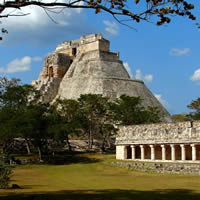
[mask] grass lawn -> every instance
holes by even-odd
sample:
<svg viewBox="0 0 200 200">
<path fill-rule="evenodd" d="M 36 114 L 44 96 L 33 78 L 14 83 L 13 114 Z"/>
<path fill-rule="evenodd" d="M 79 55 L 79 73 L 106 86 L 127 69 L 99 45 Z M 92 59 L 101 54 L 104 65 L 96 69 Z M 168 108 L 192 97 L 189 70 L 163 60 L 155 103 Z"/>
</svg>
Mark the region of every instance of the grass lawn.
<svg viewBox="0 0 200 200">
<path fill-rule="evenodd" d="M 17 184 L 23 189 L 16 189 L 0 190 L 0 200 L 135 200 L 169 200 L 167 199 L 176 200 L 200 200 L 200 176 L 159 174 L 138 172 L 116 167 L 110 166 L 103 162 L 111 160 L 115 157 L 108 155 L 101 155 L 96 154 L 94 155 L 87 155 L 87 159 L 81 160 L 64 165 L 26 165 L 15 168 L 12 178 L 12 182 Z"/>
</svg>

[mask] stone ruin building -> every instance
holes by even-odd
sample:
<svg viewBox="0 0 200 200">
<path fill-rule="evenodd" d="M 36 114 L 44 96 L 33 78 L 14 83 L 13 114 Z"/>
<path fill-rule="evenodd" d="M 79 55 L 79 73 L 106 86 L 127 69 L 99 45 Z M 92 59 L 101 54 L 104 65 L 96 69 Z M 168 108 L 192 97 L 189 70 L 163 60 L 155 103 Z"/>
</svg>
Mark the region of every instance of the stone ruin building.
<svg viewBox="0 0 200 200">
<path fill-rule="evenodd" d="M 120 160 L 150 161 L 169 162 L 191 162 L 193 163 L 200 162 L 200 121 L 195 121 L 191 122 L 187 121 L 186 122 L 170 123 L 163 123 L 142 125 L 128 126 L 124 126 L 119 128 L 119 133 L 116 139 L 116 158 Z"/>
<path fill-rule="evenodd" d="M 41 101 L 52 103 L 58 98 L 76 99 L 82 94 L 101 94 L 109 97 L 113 99 L 117 98 L 124 94 L 131 96 L 140 96 L 143 100 L 143 106 L 157 106 L 160 110 L 163 123 L 144 125 L 126 126 L 120 127 L 116 141 L 116 158 L 120 160 L 125 160 L 171 162 L 200 162 L 200 121 L 190 122 L 172 123 L 170 115 L 144 84 L 144 82 L 140 80 L 131 79 L 119 58 L 119 53 L 110 52 L 109 47 L 109 41 L 104 39 L 100 33 L 84 36 L 77 40 L 70 41 L 66 41 L 58 45 L 55 50 L 44 59 L 43 69 L 40 74 L 38 80 L 31 82 L 42 94 Z"/>
<path fill-rule="evenodd" d="M 77 99 L 82 94 L 86 94 L 90 93 L 95 94 L 101 94 L 109 97 L 113 99 L 119 97 L 124 94 L 131 96 L 140 96 L 143 100 L 143 106 L 154 106 L 159 108 L 162 115 L 162 121 L 168 122 L 171 121 L 170 115 L 160 103 L 148 89 L 145 85 L 143 81 L 139 80 L 131 79 L 128 73 L 124 67 L 122 61 L 119 60 L 119 53 L 110 52 L 109 47 L 110 46 L 109 41 L 104 39 L 101 34 L 94 34 L 90 35 L 84 36 L 77 40 L 70 41 L 66 41 L 58 45 L 54 51 L 44 59 L 43 69 L 40 74 L 38 80 L 31 82 L 42 94 L 41 100 L 45 102 L 53 102 L 55 99 L 60 98 Z"/>
</svg>

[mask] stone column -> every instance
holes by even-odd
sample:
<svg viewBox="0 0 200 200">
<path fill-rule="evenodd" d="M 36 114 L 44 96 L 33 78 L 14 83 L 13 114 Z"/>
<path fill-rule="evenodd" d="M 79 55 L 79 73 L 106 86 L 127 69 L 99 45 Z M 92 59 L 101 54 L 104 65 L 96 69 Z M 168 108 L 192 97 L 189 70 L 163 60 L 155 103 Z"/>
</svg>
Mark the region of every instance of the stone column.
<svg viewBox="0 0 200 200">
<path fill-rule="evenodd" d="M 155 150 L 154 145 L 150 145 L 151 151 L 151 160 L 155 160 Z"/>
<path fill-rule="evenodd" d="M 123 160 L 127 159 L 127 147 L 125 146 L 123 146 Z"/>
<path fill-rule="evenodd" d="M 175 145 L 173 144 L 170 145 L 171 149 L 171 160 L 174 161 L 175 161 Z"/>
<path fill-rule="evenodd" d="M 164 143 L 162 146 L 161 144 L 162 152 L 162 160 L 165 161 L 166 159 L 166 149 Z"/>
<path fill-rule="evenodd" d="M 195 161 L 196 161 L 196 148 L 195 144 L 191 144 L 192 150 L 192 160 Z"/>
<path fill-rule="evenodd" d="M 140 145 L 141 153 L 141 160 L 144 160 L 144 145 Z"/>
<path fill-rule="evenodd" d="M 135 154 L 135 145 L 131 145 L 132 153 L 132 160 L 135 160 L 136 155 Z"/>
<path fill-rule="evenodd" d="M 181 150 L 181 160 L 184 161 L 186 160 L 185 144 L 184 146 L 184 144 L 180 144 Z"/>
</svg>

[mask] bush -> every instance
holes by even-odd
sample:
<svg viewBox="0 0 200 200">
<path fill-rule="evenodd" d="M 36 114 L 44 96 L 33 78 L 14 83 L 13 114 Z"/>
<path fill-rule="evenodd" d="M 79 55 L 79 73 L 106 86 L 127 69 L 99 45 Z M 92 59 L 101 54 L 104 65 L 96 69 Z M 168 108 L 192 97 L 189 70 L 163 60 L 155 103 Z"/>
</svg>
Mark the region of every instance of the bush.
<svg viewBox="0 0 200 200">
<path fill-rule="evenodd" d="M 1 163 L 0 164 L 0 189 L 7 189 L 9 185 L 10 181 L 10 176 L 12 172 L 12 167 L 8 165 Z"/>
</svg>

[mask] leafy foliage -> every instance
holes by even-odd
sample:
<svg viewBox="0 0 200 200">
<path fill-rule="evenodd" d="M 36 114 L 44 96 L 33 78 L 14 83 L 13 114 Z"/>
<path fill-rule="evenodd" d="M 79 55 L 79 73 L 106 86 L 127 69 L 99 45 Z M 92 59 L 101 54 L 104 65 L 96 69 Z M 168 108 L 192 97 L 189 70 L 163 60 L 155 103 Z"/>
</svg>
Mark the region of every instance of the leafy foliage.
<svg viewBox="0 0 200 200">
<path fill-rule="evenodd" d="M 62 141 L 66 140 L 66 142 L 68 146 L 70 151 L 71 151 L 71 146 L 69 142 L 69 136 L 76 135 L 80 135 L 81 133 L 81 118 L 79 110 L 80 108 L 79 103 L 75 100 L 66 99 L 62 100 L 57 100 L 56 105 L 51 107 L 52 111 L 53 111 L 51 115 L 49 115 L 50 124 L 49 125 L 49 133 L 51 134 L 52 138 L 58 140 Z"/>
<path fill-rule="evenodd" d="M 9 144 L 14 138 L 19 137 L 26 138 L 24 139 L 32 138 L 35 145 L 37 147 L 40 149 L 44 142 L 47 135 L 47 123 L 46 114 L 48 110 L 48 106 L 40 103 L 36 104 L 32 104 L 38 97 L 38 93 L 32 86 L 28 85 L 18 85 L 19 81 L 9 80 L 5 79 L 1 79 L 7 81 L 2 81 L 2 87 L 0 98 L 1 105 L 0 108 L 0 130 L 1 128 L 0 137 L 0 141 L 2 144 L 4 153 L 9 153 L 9 147 L 8 149 Z"/>
<path fill-rule="evenodd" d="M 172 115 L 173 120 L 176 122 L 188 121 L 191 119 L 188 118 L 188 114 L 186 113 L 182 113 L 184 114 L 176 114 Z"/>
<path fill-rule="evenodd" d="M 0 163 L 0 189 L 7 189 L 9 186 L 10 180 L 10 176 L 12 172 L 12 167 L 8 165 L 6 165 L 2 163 Z"/>
<path fill-rule="evenodd" d="M 160 114 L 158 108 L 154 107 L 152 107 L 144 108 L 142 105 L 142 99 L 139 97 L 132 97 L 124 95 L 122 95 L 121 97 L 114 102 L 110 103 L 110 107 L 113 112 L 113 116 L 115 121 L 117 121 L 117 123 L 124 125 L 129 125 L 147 123 L 153 123 L 160 122 Z"/>
<path fill-rule="evenodd" d="M 105 143 L 104 143 L 109 136 L 112 135 L 113 131 L 115 130 L 113 125 L 112 118 L 110 115 L 108 104 L 109 99 L 99 94 L 84 94 L 86 95 L 81 95 L 78 101 L 80 104 L 80 110 L 82 117 L 83 121 L 82 126 L 85 131 L 88 135 L 88 146 L 90 150 L 92 147 L 92 142 L 94 137 L 99 138 L 101 138 L 103 142 L 102 145 L 104 149 L 104 147 Z M 110 131 L 109 133 L 107 130 L 108 128 Z"/>
<path fill-rule="evenodd" d="M 54 105 L 44 104 L 37 101 L 38 93 L 31 85 L 20 85 L 16 82 L 10 82 L 3 84 L 0 99 L 1 103 L 0 110 L 0 142 L 3 146 L 3 152 L 9 154 L 9 143 L 13 141 L 16 137 L 24 138 L 27 143 L 31 142 L 35 148 L 37 148 L 40 159 L 41 161 L 43 153 L 49 151 L 48 141 L 59 141 L 66 142 L 70 151 L 71 149 L 69 138 L 75 136 L 83 136 L 88 138 L 88 148 L 92 149 L 93 140 L 96 139 L 102 142 L 101 149 L 105 152 L 105 147 L 115 136 L 117 129 L 114 124 L 131 125 L 145 123 L 149 123 L 160 122 L 159 110 L 154 107 L 143 108 L 141 97 L 131 97 L 123 95 L 115 101 L 111 101 L 108 97 L 104 97 L 99 94 L 89 94 L 81 95 L 78 100 L 68 100 L 70 99 L 58 100 Z"/>
<path fill-rule="evenodd" d="M 7 148 L 9 143 L 13 140 L 13 138 L 17 136 L 15 133 L 16 133 L 16 111 L 12 109 L 9 107 L 4 107 L 0 109 L 0 140 L 0 144 L 3 145 L 3 152 L 5 153 L 9 153 L 9 149 Z"/>
<path fill-rule="evenodd" d="M 18 79 L 14 79 L 14 78 L 10 80 L 8 78 L 4 77 L 0 77 L 0 106 L 2 106 L 2 100 L 3 100 L 2 98 L 5 92 L 7 87 L 11 87 L 16 86 L 19 84 L 20 80 Z"/>
<path fill-rule="evenodd" d="M 200 120 L 200 98 L 196 98 L 198 99 L 192 101 L 191 104 L 188 105 L 188 109 L 189 108 L 193 110 L 195 111 L 193 112 L 192 112 L 187 116 L 191 119 L 196 120 Z"/>
</svg>

